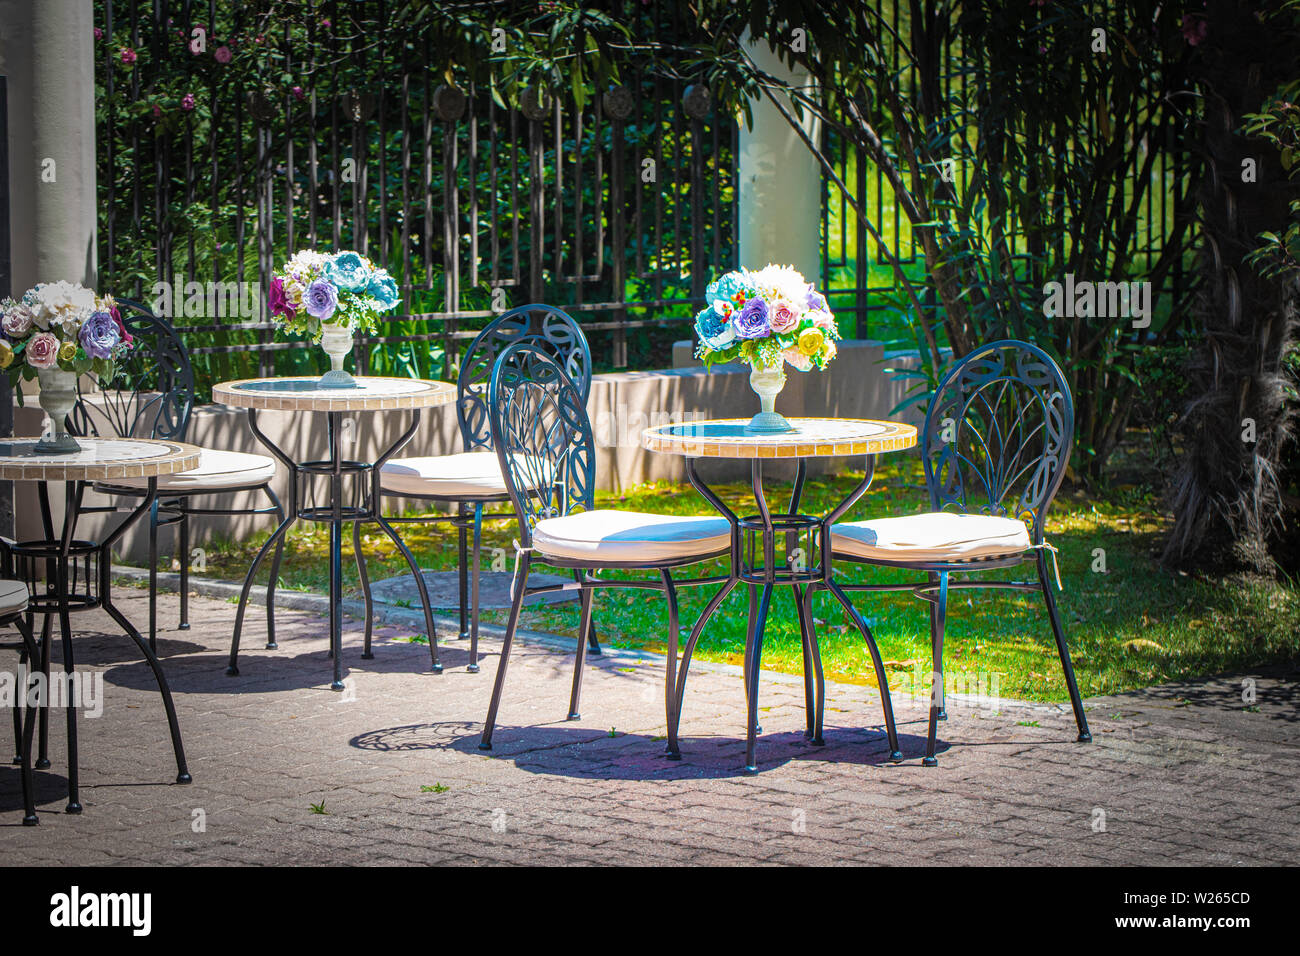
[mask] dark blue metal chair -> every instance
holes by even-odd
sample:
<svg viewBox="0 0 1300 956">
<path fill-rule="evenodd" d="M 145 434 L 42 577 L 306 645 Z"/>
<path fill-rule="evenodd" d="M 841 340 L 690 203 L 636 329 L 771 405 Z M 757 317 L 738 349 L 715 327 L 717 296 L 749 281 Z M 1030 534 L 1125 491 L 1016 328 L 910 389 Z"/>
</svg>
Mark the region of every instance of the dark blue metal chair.
<svg viewBox="0 0 1300 956">
<path fill-rule="evenodd" d="M 983 588 L 1042 593 L 1078 728 L 1078 742 L 1091 740 L 1047 568 L 1047 551 L 1055 564 L 1055 550 L 1045 539 L 1046 516 L 1069 463 L 1074 427 L 1073 402 L 1065 376 L 1052 358 L 1034 344 L 1005 339 L 975 349 L 944 375 L 928 408 L 921 447 L 932 511 L 925 514 L 831 524 L 832 560 L 903 568 L 927 573 L 928 581 L 920 584 L 835 584 L 844 591 L 909 591 L 930 602 L 933 677 L 925 765 L 936 766 L 937 721 L 945 718 L 942 650 L 950 591 Z M 1036 581 L 966 580 L 971 572 L 1011 568 L 1026 562 L 1036 565 Z M 854 613 L 859 629 L 867 625 Z M 834 513 L 827 524 L 843 516 Z M 821 736 L 819 708 L 817 736 Z"/>
</svg>

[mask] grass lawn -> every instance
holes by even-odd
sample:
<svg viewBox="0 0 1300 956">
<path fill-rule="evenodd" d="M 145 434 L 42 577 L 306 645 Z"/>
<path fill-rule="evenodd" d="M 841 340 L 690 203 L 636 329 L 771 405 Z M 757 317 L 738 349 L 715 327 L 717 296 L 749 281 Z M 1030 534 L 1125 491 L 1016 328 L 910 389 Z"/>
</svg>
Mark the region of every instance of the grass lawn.
<svg viewBox="0 0 1300 956">
<path fill-rule="evenodd" d="M 1087 696 L 1300 659 L 1300 591 L 1293 582 L 1238 578 L 1203 580 L 1162 570 L 1154 556 L 1170 520 L 1138 495 L 1120 493 L 1105 500 L 1070 494 L 1059 495 L 1049 519 L 1048 537 L 1058 548 L 1063 591 L 1058 598 L 1082 693 Z M 1002 697 L 1065 702 L 1067 695 L 1041 595 L 973 591 L 953 592 L 945 640 L 945 667 L 952 691 L 978 684 Z M 853 596 L 879 642 L 895 693 L 928 695 L 929 640 L 927 603 L 904 593 Z M 609 589 L 597 592 L 595 617 L 602 641 L 615 646 L 661 651 L 666 647 L 667 610 L 663 598 L 655 592 Z M 814 601 L 824 664 L 830 680 L 875 684 L 869 653 L 832 598 L 823 592 Z M 872 487 L 850 515 L 859 518 L 920 512 L 928 507 L 918 458 L 883 459 Z M 300 523 L 290 535 L 280 579 L 283 587 L 327 593 L 327 526 Z M 801 651 L 792 595 L 787 587 L 774 596 L 763 654 L 764 667 L 789 673 L 801 672 Z M 739 663 L 744 643 L 747 594 L 738 586 L 705 631 L 696 654 L 702 659 Z M 710 514 L 712 509 L 688 486 L 657 484 L 599 497 L 598 506 L 679 514 Z M 454 569 L 457 540 L 449 525 L 408 524 L 401 531 L 424 569 Z M 245 542 L 210 544 L 206 576 L 239 581 L 267 532 Z M 825 514 L 860 480 L 861 472 L 810 480 L 806 488 L 804 510 Z M 576 636 L 579 606 L 575 603 L 525 609 L 524 627 Z M 362 538 L 373 580 L 408 572 L 400 555 L 378 528 Z M 514 521 L 485 523 L 484 566 L 496 557 L 513 568 Z M 713 589 L 685 588 L 680 591 L 683 641 Z M 898 570 L 840 565 L 845 578 L 863 581 L 910 580 Z M 720 495 L 741 514 L 755 511 L 747 484 L 723 485 Z M 355 565 L 344 555 L 348 588 L 358 589 Z M 484 611 L 484 619 L 505 624 L 506 610 Z M 726 573 L 722 562 L 699 566 L 702 574 Z M 767 493 L 775 508 L 785 492 L 774 483 Z M 1034 575 L 1028 563 L 1002 577 Z M 1105 551 L 1102 572 L 1097 549 Z"/>
</svg>

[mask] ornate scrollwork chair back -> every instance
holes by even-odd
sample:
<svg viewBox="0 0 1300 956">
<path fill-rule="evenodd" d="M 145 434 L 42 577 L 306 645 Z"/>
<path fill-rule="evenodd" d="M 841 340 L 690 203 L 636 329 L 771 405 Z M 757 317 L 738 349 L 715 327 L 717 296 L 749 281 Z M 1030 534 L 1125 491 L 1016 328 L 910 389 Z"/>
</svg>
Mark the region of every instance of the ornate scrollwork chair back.
<svg viewBox="0 0 1300 956">
<path fill-rule="evenodd" d="M 929 407 L 923 433 L 923 459 L 932 509 L 1015 517 L 1028 521 L 1034 543 L 1043 542 L 1046 513 L 1065 475 L 1072 447 L 1074 410 L 1068 384 L 1059 366 L 1046 352 L 1028 343 L 1005 339 L 975 349 L 944 376 Z"/>
<path fill-rule="evenodd" d="M 90 437 L 129 437 L 185 441 L 195 401 L 194 375 L 187 351 L 172 326 L 140 303 L 119 298 L 117 302 L 124 327 L 134 340 L 134 346 L 116 365 L 113 378 L 101 384 L 99 392 L 82 393 L 69 416 L 69 426 L 73 433 Z"/>
<path fill-rule="evenodd" d="M 581 329 L 568 314 L 557 308 L 542 304 L 530 304 L 515 308 L 494 319 L 475 337 L 466 353 L 457 381 L 458 392 L 457 411 L 465 451 L 491 448 L 491 430 L 488 409 L 488 388 L 497 359 L 511 346 L 520 343 L 533 344 L 559 365 L 579 391 L 584 403 L 590 391 L 592 371 L 589 346 Z"/>
<path fill-rule="evenodd" d="M 490 434 L 517 515 L 525 548 L 531 543 L 532 530 L 539 520 L 594 508 L 595 441 L 582 390 L 554 359 L 548 346 L 526 338 L 506 348 L 495 365 L 488 391 Z"/>
</svg>

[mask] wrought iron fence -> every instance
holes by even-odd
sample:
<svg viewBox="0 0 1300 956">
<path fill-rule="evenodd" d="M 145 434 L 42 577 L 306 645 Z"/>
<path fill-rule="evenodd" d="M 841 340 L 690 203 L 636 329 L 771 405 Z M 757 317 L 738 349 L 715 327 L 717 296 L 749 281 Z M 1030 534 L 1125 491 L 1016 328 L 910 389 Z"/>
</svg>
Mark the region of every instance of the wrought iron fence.
<svg viewBox="0 0 1300 956">
<path fill-rule="evenodd" d="M 298 56 L 286 54 L 279 77 L 239 75 L 231 46 L 267 41 L 253 32 L 255 4 L 98 1 L 101 286 L 152 302 L 157 281 L 169 284 L 175 323 L 214 377 L 315 366 L 312 352 L 275 336 L 261 295 L 250 315 L 212 315 L 201 284 L 259 282 L 299 247 L 357 248 L 385 265 L 399 282 L 404 302 L 376 335 L 358 342 L 361 371 L 452 375 L 462 347 L 490 315 L 525 301 L 548 301 L 579 317 L 604 367 L 662 361 L 664 343 L 688 333 L 689 316 L 711 273 L 735 265 L 735 122 L 714 112 L 706 88 L 631 72 L 621 85 L 581 107 L 569 96 L 529 95 L 518 108 L 506 108 L 472 83 L 444 74 L 427 39 L 378 35 L 378 47 L 364 52 L 338 25 L 370 18 L 384 23 L 385 0 L 320 3 L 319 20 Z M 628 17 L 686 27 L 674 6 L 632 3 Z"/>
</svg>

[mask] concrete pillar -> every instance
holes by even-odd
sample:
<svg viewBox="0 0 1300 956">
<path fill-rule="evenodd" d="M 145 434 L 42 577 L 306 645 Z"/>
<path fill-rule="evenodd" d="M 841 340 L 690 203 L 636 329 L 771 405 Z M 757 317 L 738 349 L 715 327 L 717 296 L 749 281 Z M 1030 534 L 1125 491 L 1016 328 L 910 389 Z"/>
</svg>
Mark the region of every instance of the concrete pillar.
<svg viewBox="0 0 1300 956">
<path fill-rule="evenodd" d="M 764 96 L 752 104 L 753 128 L 746 128 L 742 117 L 739 136 L 738 178 L 739 184 L 739 263 L 746 268 L 760 268 L 769 263 L 794 266 L 811 282 L 820 284 L 820 203 L 821 171 L 818 161 L 775 106 Z M 792 73 L 779 59 L 765 40 L 747 43 L 755 62 L 763 71 L 798 88 L 810 91 L 816 88 L 806 73 Z M 813 142 L 818 142 L 821 124 L 805 112 L 802 124 Z"/>
<path fill-rule="evenodd" d="M 11 228 L 13 239 L 13 290 L 19 294 L 36 283 L 61 280 L 78 281 L 94 289 L 97 277 L 96 230 L 96 173 L 95 162 L 93 5 L 85 0 L 0 0 L 0 72 L 9 77 L 9 120 Z"/>
</svg>

